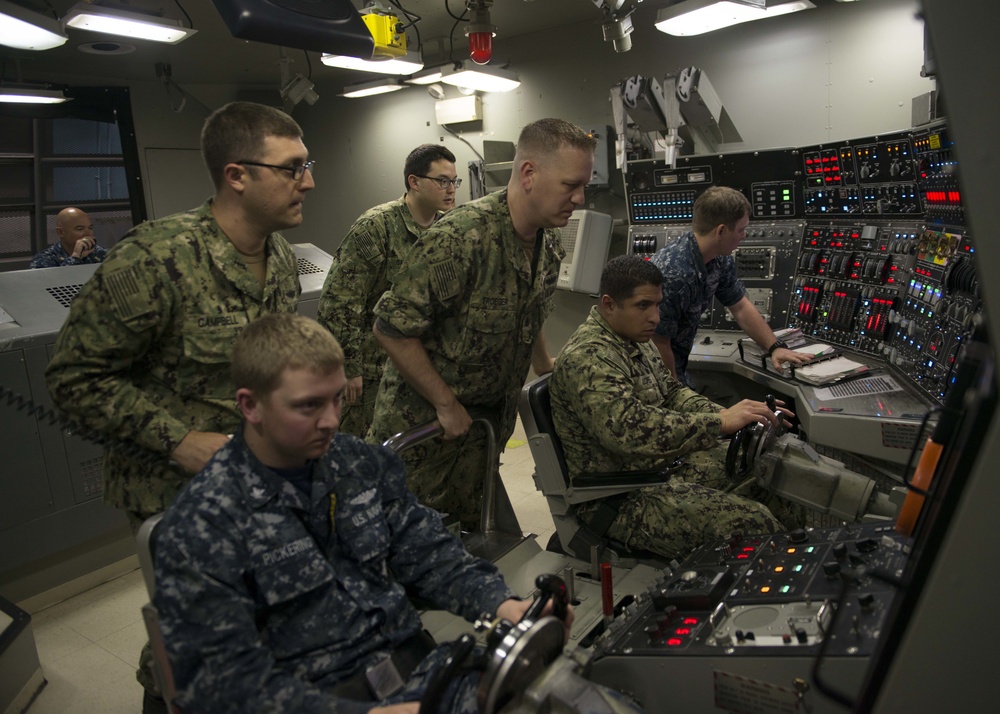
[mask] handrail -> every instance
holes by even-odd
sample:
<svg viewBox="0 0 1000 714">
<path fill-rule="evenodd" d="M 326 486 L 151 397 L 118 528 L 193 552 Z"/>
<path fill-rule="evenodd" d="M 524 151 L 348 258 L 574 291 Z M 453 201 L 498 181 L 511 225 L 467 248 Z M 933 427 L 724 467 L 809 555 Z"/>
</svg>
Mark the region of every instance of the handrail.
<svg viewBox="0 0 1000 714">
<path fill-rule="evenodd" d="M 486 472 L 484 477 L 483 500 L 480 521 L 480 529 L 483 534 L 495 531 L 496 479 L 500 477 L 495 472 L 498 454 L 497 441 L 497 426 L 491 413 L 481 408 L 472 408 L 467 411 L 473 423 L 481 422 L 486 433 L 487 445 Z M 388 438 L 382 445 L 398 454 L 419 444 L 442 435 L 444 430 L 439 421 L 436 419 L 431 421 L 411 427 Z"/>
</svg>

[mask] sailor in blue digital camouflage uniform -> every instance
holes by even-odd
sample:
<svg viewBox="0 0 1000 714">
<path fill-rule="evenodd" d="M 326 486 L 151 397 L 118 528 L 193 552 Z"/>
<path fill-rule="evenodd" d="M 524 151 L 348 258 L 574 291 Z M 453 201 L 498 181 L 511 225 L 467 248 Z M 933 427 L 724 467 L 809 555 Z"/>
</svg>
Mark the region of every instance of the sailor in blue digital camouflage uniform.
<svg viewBox="0 0 1000 714">
<path fill-rule="evenodd" d="M 101 263 L 107 255 L 107 249 L 97 244 L 94 232 L 93 221 L 87 213 L 75 207 L 68 207 L 60 211 L 56 219 L 57 242 L 33 257 L 29 268 L 42 268 Z"/>
<path fill-rule="evenodd" d="M 341 431 L 364 438 L 370 426 L 386 355 L 372 332 L 374 306 L 388 288 L 390 279 L 399 269 L 406 253 L 422 233 L 455 204 L 456 188 L 462 184 L 456 172 L 454 153 L 442 145 L 424 144 L 417 147 L 406 157 L 403 173 L 406 190 L 401 198 L 374 207 L 364 212 L 355 222 L 337 250 L 320 297 L 317 318 L 339 341 L 345 352 L 345 370 L 348 379 Z"/>
<path fill-rule="evenodd" d="M 468 410 L 475 407 L 496 418 L 499 452 L 512 434 L 516 420 L 517 398 L 531 366 L 537 374 L 549 373 L 553 364 L 540 329 L 551 310 L 563 251 L 558 230 L 585 200 L 585 188 L 592 176 L 596 140 L 574 124 L 558 119 L 541 119 L 523 128 L 518 140 L 511 177 L 506 188 L 453 209 L 419 238 L 375 309 L 375 334 L 390 357 L 377 397 L 369 441 L 379 443 L 404 429 L 436 419 L 444 429 L 445 440 L 421 444 L 404 452 L 411 487 L 422 503 L 457 517 L 466 529 L 479 528 L 484 478 L 496 473 L 498 462 L 487 463 L 487 447 L 481 426 L 473 426 Z"/>
<path fill-rule="evenodd" d="M 517 599 L 493 565 L 470 555 L 444 528 L 438 513 L 419 504 L 406 486 L 403 463 L 389 450 L 338 432 L 345 378 L 342 350 L 330 333 L 312 319 L 297 315 L 268 315 L 247 326 L 234 343 L 232 370 L 243 425 L 181 493 L 164 516 L 156 539 L 156 607 L 179 694 L 176 702 L 186 714 L 236 712 L 415 712 L 430 675 L 441 665 L 449 648 L 435 645 L 424 632 L 408 591 L 472 620 L 487 611 L 516 623 L 531 604 Z M 476 712 L 475 676 L 458 677 L 445 694 L 442 712 Z M 375 664 L 378 672 L 397 671 L 399 680 L 378 690 L 377 679 L 364 673 Z"/>
<path fill-rule="evenodd" d="M 218 109 L 205 121 L 201 138 L 202 152 L 216 194 L 201 207 L 136 226 L 112 250 L 74 300 L 45 374 L 54 404 L 80 422 L 114 441 L 137 445 L 148 454 L 115 447 L 106 449 L 102 476 L 105 502 L 124 511 L 135 531 L 147 517 L 162 512 L 185 483 L 198 472 L 241 422 L 233 398 L 229 366 L 233 338 L 248 322 L 263 314 L 296 311 L 300 289 L 295 252 L 278 231 L 301 224 L 304 195 L 315 186 L 300 126 L 276 108 L 248 102 L 233 102 Z M 144 688 L 144 712 L 162 710 L 147 664 L 151 656 L 147 645 L 136 676 Z"/>
<path fill-rule="evenodd" d="M 750 203 L 742 193 L 730 187 L 710 187 L 694 202 L 692 230 L 658 250 L 651 259 L 663 274 L 663 301 L 660 307 L 660 319 L 653 341 L 665 365 L 683 384 L 692 386 L 687 371 L 688 363 L 701 317 L 716 297 L 730 311 L 740 328 L 769 354 L 775 368 L 780 371 L 784 363 L 802 364 L 811 360 L 811 356 L 789 350 L 783 341 L 778 340 L 761 314 L 747 296 L 745 288 L 737 273 L 733 253 L 745 236 L 751 213 Z"/>
<path fill-rule="evenodd" d="M 801 518 L 801 513 L 758 490 L 749 482 L 734 490 L 725 472 L 725 449 L 718 439 L 754 422 L 777 424 L 777 416 L 762 402 L 743 400 L 726 410 L 679 383 L 664 366 L 650 340 L 657 325 L 662 276 L 656 267 L 635 254 L 613 258 L 602 271 L 599 301 L 559 354 L 549 383 L 553 423 L 561 441 L 571 480 L 587 473 L 666 469 L 680 456 L 684 462 L 673 467 L 668 483 L 630 491 L 625 495 L 582 503 L 576 514 L 591 527 L 634 550 L 648 550 L 668 559 L 682 559 L 698 545 L 730 534 L 768 533 L 785 529 L 769 506 L 790 518 Z M 767 498 L 767 506 L 755 499 Z"/>
</svg>

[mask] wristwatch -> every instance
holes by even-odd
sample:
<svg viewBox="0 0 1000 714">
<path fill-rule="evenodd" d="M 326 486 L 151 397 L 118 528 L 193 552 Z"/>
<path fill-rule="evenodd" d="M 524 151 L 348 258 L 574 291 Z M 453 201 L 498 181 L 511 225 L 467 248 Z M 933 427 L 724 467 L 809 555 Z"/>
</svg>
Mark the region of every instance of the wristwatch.
<svg viewBox="0 0 1000 714">
<path fill-rule="evenodd" d="M 782 348 L 788 348 L 787 344 L 781 339 L 776 339 L 774 343 L 768 348 L 768 355 L 772 356 L 775 350 Z"/>
</svg>

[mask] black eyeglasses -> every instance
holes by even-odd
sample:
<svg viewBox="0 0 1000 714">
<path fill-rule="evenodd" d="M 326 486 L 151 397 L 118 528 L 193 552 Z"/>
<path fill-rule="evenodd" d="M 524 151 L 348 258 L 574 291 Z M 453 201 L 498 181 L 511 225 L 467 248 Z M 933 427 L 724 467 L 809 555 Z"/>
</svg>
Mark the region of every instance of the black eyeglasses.
<svg viewBox="0 0 1000 714">
<path fill-rule="evenodd" d="M 442 177 L 435 177 L 423 175 L 418 175 L 414 174 L 414 176 L 431 180 L 435 182 L 442 190 L 446 190 L 450 184 L 452 186 L 457 189 L 463 183 L 461 178 L 450 179 Z"/>
<path fill-rule="evenodd" d="M 312 171 L 315 164 L 315 160 L 310 160 L 300 164 L 288 166 L 270 164 L 241 160 L 234 163 L 251 166 L 271 168 L 290 172 L 294 181 L 298 182 L 302 179 L 306 170 Z"/>
</svg>

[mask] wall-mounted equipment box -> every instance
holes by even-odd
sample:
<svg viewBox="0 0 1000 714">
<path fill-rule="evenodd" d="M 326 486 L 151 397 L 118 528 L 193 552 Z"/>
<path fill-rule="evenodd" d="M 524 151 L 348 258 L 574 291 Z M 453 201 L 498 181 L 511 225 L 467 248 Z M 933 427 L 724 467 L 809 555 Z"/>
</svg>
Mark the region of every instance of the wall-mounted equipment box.
<svg viewBox="0 0 1000 714">
<path fill-rule="evenodd" d="M 435 113 L 437 124 L 442 125 L 482 120 L 482 101 L 478 95 L 471 95 L 435 102 Z"/>
<path fill-rule="evenodd" d="M 580 209 L 573 212 L 566 226 L 561 229 L 561 245 L 567 253 L 560 266 L 557 288 L 591 294 L 595 294 L 599 290 L 600 276 L 607 259 L 612 231 L 612 216 L 593 211 Z"/>
</svg>

